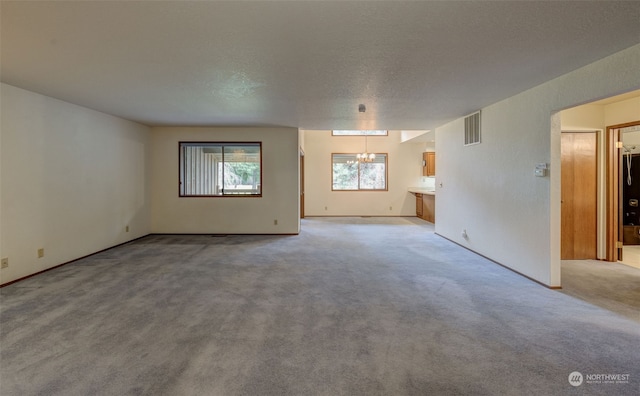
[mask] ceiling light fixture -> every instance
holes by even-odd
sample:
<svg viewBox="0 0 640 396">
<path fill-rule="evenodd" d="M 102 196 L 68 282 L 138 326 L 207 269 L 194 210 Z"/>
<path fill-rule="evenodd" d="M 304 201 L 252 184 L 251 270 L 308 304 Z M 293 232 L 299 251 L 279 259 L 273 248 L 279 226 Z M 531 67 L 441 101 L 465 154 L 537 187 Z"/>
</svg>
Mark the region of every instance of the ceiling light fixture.
<svg viewBox="0 0 640 396">
<path fill-rule="evenodd" d="M 357 156 L 358 161 L 363 162 L 373 162 L 375 158 L 375 154 L 373 153 L 368 153 L 367 140 L 367 136 L 365 133 L 365 151 L 362 153 L 357 154 L 356 158 Z"/>
</svg>

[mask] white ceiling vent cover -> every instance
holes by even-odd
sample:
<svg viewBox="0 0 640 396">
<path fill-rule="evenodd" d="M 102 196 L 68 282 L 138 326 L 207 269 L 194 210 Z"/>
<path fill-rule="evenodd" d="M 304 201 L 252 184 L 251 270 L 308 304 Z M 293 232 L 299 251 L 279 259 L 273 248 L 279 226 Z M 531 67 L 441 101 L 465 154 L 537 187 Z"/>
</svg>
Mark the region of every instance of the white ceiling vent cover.
<svg viewBox="0 0 640 396">
<path fill-rule="evenodd" d="M 464 144 L 465 146 L 477 144 L 481 143 L 480 136 L 480 111 L 479 111 L 466 117 L 465 118 L 465 135 Z"/>
</svg>

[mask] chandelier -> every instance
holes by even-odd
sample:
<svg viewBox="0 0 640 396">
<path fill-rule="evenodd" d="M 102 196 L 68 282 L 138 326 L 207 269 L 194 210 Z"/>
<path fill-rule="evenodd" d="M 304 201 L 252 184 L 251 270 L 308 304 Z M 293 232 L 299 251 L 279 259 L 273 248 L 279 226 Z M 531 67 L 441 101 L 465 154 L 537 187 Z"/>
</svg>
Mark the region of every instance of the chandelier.
<svg viewBox="0 0 640 396">
<path fill-rule="evenodd" d="M 367 136 L 365 133 L 365 151 L 362 153 L 358 153 L 356 157 L 359 162 L 373 162 L 375 158 L 375 154 L 373 153 L 368 153 L 367 140 Z"/>
</svg>

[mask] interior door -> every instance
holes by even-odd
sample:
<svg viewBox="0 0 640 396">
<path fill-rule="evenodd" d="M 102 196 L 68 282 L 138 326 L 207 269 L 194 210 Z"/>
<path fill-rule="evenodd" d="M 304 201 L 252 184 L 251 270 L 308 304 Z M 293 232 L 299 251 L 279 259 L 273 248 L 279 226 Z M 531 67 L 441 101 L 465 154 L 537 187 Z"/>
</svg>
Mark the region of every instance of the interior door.
<svg viewBox="0 0 640 396">
<path fill-rule="evenodd" d="M 561 214 L 561 260 L 596 259 L 597 254 L 597 132 L 563 132 L 561 136 L 561 195 L 562 199 Z"/>
</svg>

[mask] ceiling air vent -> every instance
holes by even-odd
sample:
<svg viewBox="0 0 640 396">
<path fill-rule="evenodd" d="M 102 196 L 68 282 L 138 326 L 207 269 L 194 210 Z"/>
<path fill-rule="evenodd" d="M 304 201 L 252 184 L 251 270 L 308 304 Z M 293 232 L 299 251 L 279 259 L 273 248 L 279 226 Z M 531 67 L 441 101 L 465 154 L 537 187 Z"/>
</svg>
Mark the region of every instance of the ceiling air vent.
<svg viewBox="0 0 640 396">
<path fill-rule="evenodd" d="M 480 113 L 479 111 L 466 117 L 465 118 L 465 134 L 464 145 L 466 146 L 480 143 Z"/>
</svg>

